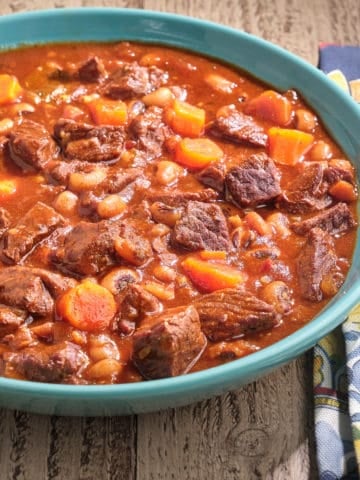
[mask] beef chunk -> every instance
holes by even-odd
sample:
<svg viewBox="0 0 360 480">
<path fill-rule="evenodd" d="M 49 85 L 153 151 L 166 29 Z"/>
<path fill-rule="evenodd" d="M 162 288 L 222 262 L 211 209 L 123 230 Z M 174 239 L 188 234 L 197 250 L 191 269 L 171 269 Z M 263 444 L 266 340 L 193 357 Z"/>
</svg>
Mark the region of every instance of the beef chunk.
<svg viewBox="0 0 360 480">
<path fill-rule="evenodd" d="M 337 167 L 339 166 L 330 166 L 324 169 L 324 178 L 330 185 L 340 180 L 343 180 L 353 184 L 354 182 L 354 177 L 353 172 L 348 169 Z"/>
<path fill-rule="evenodd" d="M 112 73 L 106 81 L 102 89 L 102 93 L 107 96 L 114 99 L 125 99 L 137 96 L 143 96 L 158 88 L 167 82 L 168 74 L 157 67 L 153 66 L 145 67 L 134 62 L 132 63 L 124 63 L 119 69 Z"/>
<path fill-rule="evenodd" d="M 26 324 L 22 324 L 15 331 L 3 337 L 2 342 L 8 345 L 11 349 L 15 350 L 19 350 L 27 347 L 37 345 L 38 341 L 34 336 L 32 331 Z"/>
<path fill-rule="evenodd" d="M 114 172 L 110 173 L 106 178 L 98 187 L 96 190 L 100 190 L 104 193 L 111 194 L 115 193 L 119 193 L 132 183 L 142 177 L 142 169 L 138 168 L 130 168 L 126 169 L 118 169 Z"/>
<path fill-rule="evenodd" d="M 27 320 L 28 314 L 24 311 L 20 309 L 14 307 L 10 307 L 6 305 L 0 305 L 0 338 L 16 330 Z"/>
<path fill-rule="evenodd" d="M 95 223 L 80 221 L 78 225 L 71 230 L 65 238 L 63 246 L 56 251 L 51 257 L 52 263 L 58 268 L 66 272 L 79 276 L 89 276 L 98 274 L 110 266 L 114 264 L 114 240 L 119 234 L 121 225 L 107 221 Z"/>
<path fill-rule="evenodd" d="M 336 267 L 337 257 L 332 238 L 327 232 L 319 228 L 313 228 L 308 234 L 307 242 L 301 252 L 297 260 L 297 268 L 301 293 L 303 298 L 315 302 L 321 301 L 323 297 L 321 285 L 322 280 L 329 274 L 334 271 Z"/>
<path fill-rule="evenodd" d="M 88 191 L 80 193 L 78 211 L 80 215 L 96 220 L 100 218 L 97 211 L 97 207 L 99 203 L 105 195 L 118 193 L 122 192 L 125 196 L 126 194 L 124 191 L 126 187 L 132 188 L 131 186 L 135 187 L 142 178 L 142 170 L 137 168 L 122 169 L 120 167 L 113 172 L 108 173 L 103 181 L 94 187 L 92 191 Z"/>
<path fill-rule="evenodd" d="M 119 235 L 115 248 L 120 257 L 123 249 L 130 253 L 132 263 L 138 266 L 142 265 L 150 259 L 153 254 L 150 242 L 139 230 L 135 222 L 127 221 L 122 223 Z M 128 261 L 128 257 L 126 255 L 124 260 Z M 121 244 L 120 248 L 117 247 Z"/>
<path fill-rule="evenodd" d="M 9 134 L 8 150 L 11 160 L 20 168 L 24 171 L 37 171 L 43 169 L 50 160 L 57 156 L 58 152 L 58 148 L 46 129 L 40 124 L 30 120 L 23 120 L 21 124 L 16 126 Z"/>
<path fill-rule="evenodd" d="M 225 178 L 225 183 L 227 191 L 234 203 L 244 208 L 251 206 L 252 207 L 267 203 L 279 195 L 281 191 L 279 182 L 280 176 L 278 171 L 273 161 L 264 153 L 253 155 L 239 165 L 230 169 Z"/>
<path fill-rule="evenodd" d="M 230 105 L 227 109 L 224 109 L 224 113 L 217 118 L 210 127 L 209 132 L 213 135 L 237 143 L 259 147 L 265 147 L 267 143 L 267 136 L 263 128 L 255 122 L 253 118 L 238 111 Z"/>
<path fill-rule="evenodd" d="M 206 189 L 196 192 L 185 192 L 174 190 L 170 193 L 153 193 L 149 192 L 146 198 L 151 202 L 160 202 L 172 207 L 182 207 L 186 206 L 189 201 L 209 202 L 209 201 L 217 199 L 218 194 L 211 189 Z"/>
<path fill-rule="evenodd" d="M 15 226 L 8 230 L 3 236 L 2 243 L 3 241 L 2 256 L 5 261 L 11 263 L 18 263 L 22 257 L 26 254 L 39 242 L 60 226 L 64 224 L 64 220 L 62 216 L 56 212 L 53 208 L 46 205 L 39 201 L 21 218 Z"/>
<path fill-rule="evenodd" d="M 212 188 L 217 191 L 221 193 L 224 191 L 225 181 L 225 166 L 222 164 L 212 164 L 205 168 L 197 175 L 197 179 L 204 185 Z"/>
<path fill-rule="evenodd" d="M 226 289 L 205 295 L 195 301 L 194 305 L 198 312 L 202 329 L 205 334 L 210 340 L 215 341 L 227 340 L 268 329 L 274 327 L 277 322 L 277 318 L 275 310 L 273 306 L 259 299 L 250 293 L 242 290 L 232 289 Z"/>
<path fill-rule="evenodd" d="M 162 147 L 165 140 L 171 133 L 170 128 L 163 122 L 162 118 L 163 110 L 158 107 L 149 107 L 145 112 L 138 115 L 132 120 L 129 128 L 130 134 L 137 142 L 137 147 L 141 150 L 143 150 L 152 156 L 156 157 L 162 154 Z"/>
<path fill-rule="evenodd" d="M 218 205 L 203 203 L 205 202 L 189 201 L 181 217 L 176 223 L 171 238 L 172 245 L 191 251 L 206 249 L 207 250 L 230 250 L 230 240 L 226 220 L 221 209 Z"/>
<path fill-rule="evenodd" d="M 9 362 L 15 369 L 27 379 L 33 381 L 55 383 L 62 383 L 67 381 L 73 374 L 78 374 L 85 368 L 88 363 L 88 359 L 85 353 L 82 352 L 81 347 L 70 342 L 66 341 L 59 345 L 49 346 L 36 346 L 27 348 L 18 353 L 10 353 L 5 355 L 5 361 Z"/>
<path fill-rule="evenodd" d="M 118 158 L 123 150 L 125 132 L 123 126 L 96 126 L 67 119 L 61 119 L 55 124 L 54 131 L 54 136 L 62 148 L 65 157 L 71 160 L 77 160 L 89 162 L 97 162 L 114 160 Z"/>
<path fill-rule="evenodd" d="M 304 166 L 297 177 L 287 187 L 278 198 L 277 203 L 278 207 L 294 214 L 301 213 L 305 213 L 324 209 L 332 203 L 331 197 L 327 193 L 327 185 L 324 181 L 324 167 L 319 163 L 312 163 L 312 164 Z"/>
<path fill-rule="evenodd" d="M 142 375 L 146 378 L 151 379 L 162 378 L 180 375 L 189 371 L 201 354 L 205 347 L 206 341 L 204 336 L 201 332 L 199 318 L 196 309 L 192 306 L 180 307 L 167 310 L 167 312 L 145 320 L 143 324 L 134 334 L 134 344 L 133 361 Z"/>
<path fill-rule="evenodd" d="M 52 313 L 54 304 L 53 299 L 39 276 L 33 273 L 32 269 L 25 267 L 15 266 L 0 270 L 0 302 L 6 305 L 24 310 L 32 314 L 43 316 Z"/>
<path fill-rule="evenodd" d="M 101 81 L 105 76 L 106 72 L 104 66 L 102 62 L 98 57 L 94 56 L 89 59 L 78 68 L 78 74 L 80 81 L 84 82 L 97 83 Z"/>
<path fill-rule="evenodd" d="M 66 277 L 60 274 L 54 273 L 45 269 L 41 268 L 31 268 L 31 273 L 40 277 L 42 281 L 48 290 L 55 299 L 69 289 L 75 286 L 77 282 L 72 278 Z"/>
<path fill-rule="evenodd" d="M 76 160 L 72 160 L 71 162 L 66 161 L 62 161 L 52 162 L 48 165 L 46 169 L 46 173 L 52 181 L 63 185 L 67 185 L 69 178 L 70 174 L 74 172 L 81 172 L 86 169 L 90 169 L 93 164 Z"/>
<path fill-rule="evenodd" d="M 334 206 L 308 219 L 298 222 L 293 223 L 291 226 L 294 232 L 300 235 L 306 235 L 312 228 L 317 227 L 322 229 L 333 235 L 345 232 L 356 226 L 356 221 L 346 203 L 339 203 Z"/>
<path fill-rule="evenodd" d="M 135 322 L 142 320 L 146 315 L 159 313 L 161 310 L 161 305 L 158 299 L 153 295 L 140 286 L 132 283 L 130 283 L 123 292 L 121 292 L 118 299 L 121 303 L 121 320 L 137 321 Z"/>
</svg>

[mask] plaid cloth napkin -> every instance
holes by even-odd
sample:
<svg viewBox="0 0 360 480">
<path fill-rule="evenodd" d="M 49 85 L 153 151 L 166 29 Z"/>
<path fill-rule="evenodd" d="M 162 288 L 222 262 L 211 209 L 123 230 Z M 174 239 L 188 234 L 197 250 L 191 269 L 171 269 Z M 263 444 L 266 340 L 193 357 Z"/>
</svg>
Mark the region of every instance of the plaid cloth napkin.
<svg viewBox="0 0 360 480">
<path fill-rule="evenodd" d="M 320 480 L 355 479 L 360 479 L 360 304 L 350 314 L 343 324 L 320 341 L 314 348 L 313 380 L 314 386 L 315 418 L 315 431 L 317 447 L 317 456 L 319 475 Z M 356 101 L 360 103 L 360 47 L 348 46 L 321 45 L 319 67 L 342 88 L 352 94 Z"/>
</svg>

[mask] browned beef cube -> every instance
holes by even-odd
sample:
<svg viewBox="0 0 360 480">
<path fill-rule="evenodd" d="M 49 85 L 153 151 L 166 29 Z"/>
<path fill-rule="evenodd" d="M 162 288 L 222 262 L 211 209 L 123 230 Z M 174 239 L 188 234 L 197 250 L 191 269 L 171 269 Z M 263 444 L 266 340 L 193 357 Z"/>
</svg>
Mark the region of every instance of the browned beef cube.
<svg viewBox="0 0 360 480">
<path fill-rule="evenodd" d="M 60 119 L 56 124 L 54 128 L 54 135 L 62 148 L 65 157 L 72 160 L 79 160 L 87 162 L 97 162 L 114 160 L 119 157 L 123 150 L 125 132 L 123 126 L 110 126 L 106 125 L 100 126 L 96 126 L 67 119 Z"/>
<path fill-rule="evenodd" d="M 98 57 L 95 56 L 90 58 L 84 63 L 80 66 L 78 70 L 78 74 L 80 81 L 84 82 L 97 83 L 101 81 L 105 76 L 106 72 L 104 66 L 102 62 Z"/>
<path fill-rule="evenodd" d="M 65 238 L 64 245 L 53 254 L 51 258 L 52 263 L 64 272 L 69 272 L 80 277 L 85 276 L 97 275 L 107 268 L 114 264 L 114 240 L 119 234 L 121 225 L 107 221 L 95 223 L 81 221 L 71 230 Z"/>
<path fill-rule="evenodd" d="M 231 245 L 227 224 L 221 208 L 217 205 L 194 201 L 189 201 L 186 206 L 180 218 L 176 223 L 171 236 L 171 241 L 174 246 L 182 248 L 191 251 L 204 250 L 229 250 Z"/>
<path fill-rule="evenodd" d="M 294 232 L 300 235 L 305 235 L 313 228 L 317 227 L 322 229 L 333 235 L 345 232 L 355 227 L 356 225 L 356 221 L 346 203 L 339 203 L 334 206 L 308 219 L 298 222 L 293 223 L 291 226 Z"/>
<path fill-rule="evenodd" d="M 198 312 L 202 330 L 209 339 L 213 341 L 227 340 L 272 328 L 277 324 L 277 317 L 276 312 L 273 306 L 259 299 L 250 293 L 242 290 L 234 289 L 226 289 L 202 296 L 195 300 L 194 305 Z"/>
<path fill-rule="evenodd" d="M 146 315 L 150 314 L 159 313 L 161 310 L 161 304 L 157 298 L 139 285 L 133 284 L 129 284 L 127 287 L 118 297 L 122 297 L 121 302 L 121 318 L 125 320 L 135 321 L 137 322 L 143 319 Z"/>
<path fill-rule="evenodd" d="M 212 164 L 205 168 L 197 175 L 197 179 L 204 185 L 212 188 L 217 191 L 221 193 L 224 191 L 225 183 L 225 166 L 222 164 Z"/>
<path fill-rule="evenodd" d="M 0 302 L 6 305 L 19 308 L 33 314 L 43 316 L 52 313 L 54 304 L 53 299 L 39 276 L 33 273 L 31 268 L 16 266 L 0 270 Z"/>
<path fill-rule="evenodd" d="M 305 166 L 300 170 L 298 176 L 286 188 L 281 194 L 278 199 L 277 202 L 278 207 L 292 213 L 304 213 L 321 210 L 332 204 L 332 198 L 327 193 L 327 182 L 324 183 L 324 168 L 321 164 L 316 162 Z"/>
<path fill-rule="evenodd" d="M 22 257 L 28 253 L 35 245 L 53 232 L 58 227 L 63 225 L 65 221 L 63 217 L 55 211 L 52 207 L 48 206 L 41 202 L 38 202 L 21 218 L 15 226 L 7 230 L 2 239 L 2 256 L 5 261 L 11 263 L 18 263 Z"/>
<path fill-rule="evenodd" d="M 149 107 L 145 112 L 138 115 L 131 122 L 129 129 L 131 135 L 137 142 L 137 147 L 141 150 L 143 150 L 152 156 L 156 157 L 162 154 L 162 150 L 163 144 L 166 139 L 171 133 L 170 128 L 162 121 L 163 111 L 160 107 Z"/>
<path fill-rule="evenodd" d="M 323 297 L 323 292 L 321 287 L 321 283 L 326 276 L 335 270 L 336 266 L 337 258 L 332 238 L 327 232 L 319 228 L 313 228 L 308 234 L 308 239 L 297 260 L 297 268 L 301 293 L 304 299 L 316 302 L 321 301 Z"/>
<path fill-rule="evenodd" d="M 218 198 L 218 194 L 211 189 L 206 189 L 196 192 L 185 192 L 174 190 L 170 193 L 151 193 L 150 191 L 146 198 L 151 202 L 160 202 L 169 206 L 174 207 L 183 207 L 187 205 L 189 201 L 209 202 Z"/>
<path fill-rule="evenodd" d="M 14 331 L 23 324 L 27 320 L 28 315 L 25 311 L 14 307 L 10 307 L 6 305 L 0 305 L 0 338 L 7 334 Z"/>
<path fill-rule="evenodd" d="M 155 66 L 144 67 L 135 62 L 131 63 L 125 63 L 117 70 L 110 75 L 106 81 L 102 89 L 103 94 L 114 99 L 125 99 L 136 96 L 141 96 L 145 95 L 165 84 L 168 78 L 168 74 L 162 70 Z"/>
<path fill-rule="evenodd" d="M 56 298 L 64 293 L 70 288 L 74 287 L 78 283 L 74 278 L 66 277 L 60 274 L 52 272 L 43 268 L 33 268 L 29 267 L 28 270 L 33 274 L 39 276 L 46 287 L 52 296 Z M 24 269 L 28 267 L 22 267 Z"/>
<path fill-rule="evenodd" d="M 88 363 L 88 359 L 85 353 L 81 349 L 81 347 L 70 342 L 66 341 L 59 345 L 49 346 L 42 345 L 26 348 L 18 353 L 9 353 L 5 355 L 5 361 L 10 363 L 15 369 L 27 379 L 33 381 L 55 383 L 62 383 L 67 381 L 73 374 L 80 374 L 81 370 L 85 368 Z"/>
<path fill-rule="evenodd" d="M 250 116 L 244 114 L 229 106 L 226 112 L 224 108 L 224 114 L 218 117 L 209 128 L 209 132 L 213 135 L 233 142 L 258 147 L 265 147 L 267 143 L 267 136 L 263 128 Z"/>
<path fill-rule="evenodd" d="M 114 172 L 109 174 L 104 181 L 100 184 L 98 189 L 105 193 L 118 193 L 125 189 L 126 187 L 142 177 L 142 169 L 138 168 L 130 168 L 126 169 L 118 169 Z"/>
<path fill-rule="evenodd" d="M 227 191 L 233 201 L 238 205 L 243 208 L 251 206 L 255 206 L 265 204 L 271 201 L 281 193 L 280 184 L 280 175 L 273 161 L 264 153 L 252 155 L 238 166 L 231 168 L 225 178 L 225 183 Z"/>
<path fill-rule="evenodd" d="M 196 309 L 192 306 L 180 307 L 168 310 L 164 313 L 153 317 L 148 317 L 143 324 L 135 333 L 133 338 L 134 342 L 133 361 L 142 375 L 146 378 L 151 379 L 162 378 L 180 375 L 188 372 L 197 360 L 205 347 L 206 341 L 202 331 L 201 333 L 199 318 Z"/>
<path fill-rule="evenodd" d="M 324 169 L 324 178 L 330 185 L 340 180 L 343 180 L 353 184 L 354 182 L 354 174 L 351 170 L 343 168 L 336 166 L 330 166 Z"/>
<path fill-rule="evenodd" d="M 128 248 L 132 253 L 133 259 L 133 263 L 138 266 L 142 265 L 150 259 L 153 255 L 152 247 L 150 241 L 146 237 L 140 230 L 138 225 L 134 222 L 130 221 L 124 221 L 121 225 L 118 242 L 126 242 Z M 118 253 L 121 257 L 119 250 L 115 247 Z M 147 224 L 145 228 L 148 228 Z"/>
<path fill-rule="evenodd" d="M 8 149 L 11 160 L 20 168 L 24 171 L 37 171 L 43 169 L 47 163 L 57 156 L 58 152 L 58 148 L 46 129 L 40 124 L 30 120 L 23 120 L 22 123 L 14 128 L 9 135 Z"/>
<path fill-rule="evenodd" d="M 67 186 L 70 174 L 74 172 L 78 172 L 87 171 L 91 169 L 92 164 L 84 162 L 77 160 L 72 160 L 71 162 L 67 161 L 58 161 L 50 163 L 46 168 L 46 174 L 55 182 Z"/>
</svg>

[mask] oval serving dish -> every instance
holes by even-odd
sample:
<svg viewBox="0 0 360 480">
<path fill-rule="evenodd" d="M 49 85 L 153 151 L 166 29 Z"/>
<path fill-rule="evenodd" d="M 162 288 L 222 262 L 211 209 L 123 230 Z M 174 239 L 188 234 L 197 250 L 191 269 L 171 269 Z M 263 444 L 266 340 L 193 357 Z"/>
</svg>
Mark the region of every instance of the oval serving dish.
<svg viewBox="0 0 360 480">
<path fill-rule="evenodd" d="M 77 9 L 64 9 L 17 14 L 0 18 L 0 48 L 6 49 L 28 44 L 39 44 L 51 42 L 130 40 L 163 44 L 190 50 L 213 57 L 239 67 L 254 76 L 280 90 L 295 88 L 319 116 L 332 136 L 351 159 L 358 171 L 360 167 L 360 137 L 357 132 L 360 121 L 360 108 L 322 73 L 312 66 L 286 51 L 251 35 L 219 25 L 176 15 L 129 9 L 91 8 Z M 0 378 L 0 406 L 45 414 L 68 415 L 119 415 L 139 413 L 180 406 L 237 388 L 269 372 L 275 368 L 293 359 L 310 348 L 321 338 L 341 323 L 360 296 L 360 280 L 359 276 L 360 260 L 358 239 L 354 254 L 352 266 L 345 283 L 341 290 L 315 319 L 295 333 L 271 346 L 243 358 L 218 367 L 178 377 L 130 384 L 91 386 L 56 385 Z"/>
</svg>

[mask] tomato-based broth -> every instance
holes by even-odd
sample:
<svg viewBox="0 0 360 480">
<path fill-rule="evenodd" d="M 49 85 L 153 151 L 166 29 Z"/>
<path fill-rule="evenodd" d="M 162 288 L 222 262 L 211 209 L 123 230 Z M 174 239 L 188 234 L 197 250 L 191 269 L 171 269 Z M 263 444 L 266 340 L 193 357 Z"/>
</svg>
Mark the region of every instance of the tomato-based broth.
<svg viewBox="0 0 360 480">
<path fill-rule="evenodd" d="M 257 351 L 292 333 L 311 320 L 339 290 L 348 272 L 355 244 L 357 187 L 354 167 L 324 129 L 319 118 L 293 90 L 280 93 L 232 67 L 192 53 L 161 46 L 123 42 L 111 44 L 88 43 L 35 46 L 0 52 L 0 376 L 46 382 L 81 384 L 130 382 L 174 376 L 215 366 Z"/>
</svg>

